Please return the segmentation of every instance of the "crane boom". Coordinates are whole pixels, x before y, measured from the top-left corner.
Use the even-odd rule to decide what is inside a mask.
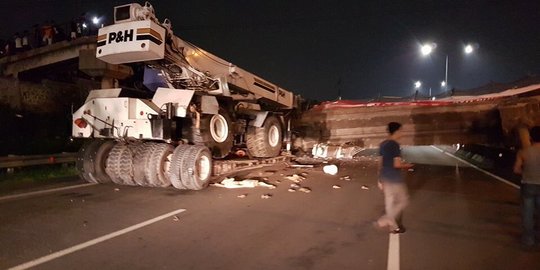
[[[98,36],[98,47],[96,53],[97,58],[112,64],[122,64],[136,62],[147,62],[154,68],[159,70],[171,85],[176,88],[193,89],[207,92],[213,95],[225,95],[240,100],[261,100],[272,104],[284,109],[292,109],[295,105],[295,97],[293,93],[257,76],[174,35],[169,20],[159,23],[154,14],[152,6],[147,3],[145,5],[131,4],[115,7],[115,24],[100,29]]]

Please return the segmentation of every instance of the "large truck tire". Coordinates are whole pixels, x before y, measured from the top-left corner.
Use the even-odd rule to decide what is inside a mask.
[[[101,143],[99,147],[95,153],[93,160],[94,160],[94,171],[95,169],[94,175],[96,179],[99,183],[107,183],[111,182],[111,179],[107,173],[106,168],[107,162],[110,152],[117,142],[112,140],[108,140]]]
[[[275,157],[279,155],[281,151],[283,140],[283,135],[281,122],[279,120],[276,116],[271,115],[267,117],[262,127],[249,126],[247,130],[246,137],[246,145],[250,154],[255,157]]]
[[[148,182],[155,186],[163,187],[167,187],[171,185],[171,181],[169,177],[170,164],[174,149],[172,145],[161,143],[156,145],[151,152],[147,165],[147,167],[145,171],[145,175]]]
[[[209,185],[212,172],[212,155],[210,151],[207,147],[198,145],[194,145],[185,150],[183,155],[180,169],[182,182],[185,187],[192,190],[199,190],[203,189]]]
[[[184,157],[186,151],[192,148],[188,145],[184,144],[179,144],[175,149],[172,156],[171,161],[170,169],[169,171],[169,175],[171,183],[175,188],[183,190],[188,189],[182,182],[181,174],[183,157]]]
[[[200,136],[202,139],[202,143],[209,148],[213,157],[219,159],[226,157],[230,152],[233,146],[232,121],[226,109],[220,108],[217,115],[201,115],[200,132]]]
[[[95,175],[95,170],[94,159],[93,157],[101,145],[105,141],[101,140],[90,140],[85,142],[79,150],[77,154],[76,163],[76,167],[79,174],[82,179],[88,182],[93,183],[99,183]]]
[[[141,144],[136,148],[134,152],[133,163],[133,178],[136,183],[141,186],[155,186],[146,179],[146,173],[145,173],[148,169],[149,159],[150,161],[151,154],[157,144],[152,142],[146,142]]]
[[[111,150],[108,158],[106,162],[106,171],[109,176],[114,183],[122,185],[137,185],[133,179],[133,158],[132,149],[127,145],[123,143],[117,143]]]

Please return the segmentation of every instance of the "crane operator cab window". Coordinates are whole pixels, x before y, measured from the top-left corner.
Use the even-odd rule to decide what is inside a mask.
[[[134,4],[129,4],[127,5],[126,5],[115,7],[114,17],[115,21],[115,23],[130,21],[132,20],[131,15],[131,6]]]

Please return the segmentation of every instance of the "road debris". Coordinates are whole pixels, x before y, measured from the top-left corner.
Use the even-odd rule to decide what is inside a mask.
[[[237,196],[239,198],[246,198],[247,196],[247,194],[242,194]]]
[[[263,194],[262,196],[261,194],[261,199],[268,199],[272,197],[272,194]]]
[[[306,177],[303,177],[297,174],[292,174],[294,175],[289,175],[285,177],[285,179],[292,181],[296,183],[298,183],[306,179],[304,178]]]
[[[269,177],[275,175],[277,171],[273,170],[269,170],[265,171],[262,171],[257,173],[259,177],[263,177],[264,178]]]
[[[310,164],[305,165],[303,164],[288,164],[288,167],[293,168],[314,168],[314,165]]]
[[[295,183],[294,183],[289,186],[292,188],[300,188],[301,186]]]
[[[119,188],[115,188],[114,191],[117,192],[121,190]]]
[[[174,215],[176,216],[173,216],[173,221],[178,222],[176,221],[180,221],[179,220],[178,216]]]
[[[323,163],[325,161],[319,158],[310,157],[306,155],[303,156],[294,158],[293,157],[293,162],[294,162],[300,165],[305,165],[310,166],[305,168],[310,168]],[[301,167],[295,167],[298,168],[303,168]]]
[[[313,157],[320,158],[326,158],[347,159],[351,159],[365,148],[354,145],[348,145],[344,144],[340,145],[334,145],[323,143],[313,145],[312,152]]]
[[[306,193],[310,193],[311,191],[311,189],[307,187],[300,187],[302,188],[298,189],[298,191]]]
[[[363,185],[360,187],[364,190],[369,190],[369,187],[365,185]]]
[[[408,171],[410,172],[414,172],[414,169],[413,168],[409,168]]]
[[[337,166],[332,164],[333,165],[325,165],[323,168],[324,173],[332,175],[336,175],[338,172],[338,168]]]
[[[335,189],[339,189],[342,187],[339,185],[333,185],[333,188]]]
[[[235,179],[233,178],[226,178],[219,183],[215,183],[211,185],[213,186],[227,188],[231,189],[236,188],[253,188],[258,186],[262,187],[266,187],[270,189],[275,189],[276,187],[275,185],[267,183],[266,182],[253,179],[246,179],[239,181],[235,181]]]
[[[303,172],[299,173],[299,175],[305,178],[309,175],[307,172]]]
[[[296,189],[292,188],[290,188],[289,187],[288,192],[296,192]]]
[[[347,176],[340,177],[340,180],[350,181],[351,180],[350,176],[347,175]]]

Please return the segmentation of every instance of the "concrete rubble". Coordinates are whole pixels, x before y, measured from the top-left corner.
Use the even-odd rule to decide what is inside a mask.
[[[239,188],[248,188],[261,187],[265,187],[271,189],[275,189],[276,187],[275,185],[269,184],[263,181],[261,181],[253,179],[246,179],[239,181],[237,181],[233,178],[227,178],[218,183],[211,184],[212,186],[226,188],[230,189]]]
[[[293,181],[295,183],[299,183],[307,178],[304,178],[306,177],[301,176],[298,174],[292,174],[294,175],[289,175],[284,178],[291,181]]]
[[[335,145],[324,143],[318,143],[313,146],[312,151],[313,157],[328,159],[326,158],[341,159],[351,159],[365,148],[353,145]]]

